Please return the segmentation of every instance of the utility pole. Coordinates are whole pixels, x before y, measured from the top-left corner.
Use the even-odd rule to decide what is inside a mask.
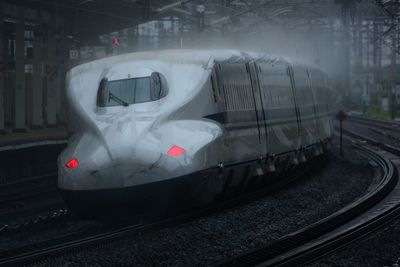
[[[4,99],[5,93],[6,63],[6,56],[5,54],[7,53],[5,40],[5,35],[4,18],[2,13],[3,7],[3,3],[1,3],[0,6],[0,60],[0,133],[5,133],[5,116]]]
[[[16,65],[15,70],[16,76],[14,95],[14,131],[21,132],[26,131],[26,96],[25,73],[25,26],[24,9],[20,7],[18,21],[16,24]]]
[[[336,120],[337,118],[340,122],[340,156],[344,157],[343,150],[343,121],[347,118],[347,114],[344,111],[340,110],[336,115]]]
[[[396,111],[396,81],[397,77],[396,72],[396,64],[397,50],[396,52],[397,46],[397,40],[396,36],[397,32],[397,25],[394,25],[394,29],[392,29],[391,38],[391,89],[391,119],[393,120],[395,119]]]
[[[358,64],[361,66],[363,66],[364,62],[363,57],[363,21],[361,17],[360,17],[358,21],[358,55]]]
[[[147,1],[143,1],[143,18],[145,19],[149,19],[151,16],[151,0],[145,0]]]
[[[343,56],[342,58],[344,66],[343,68],[344,82],[344,88],[348,95],[349,96],[351,97],[352,91],[351,93],[350,82],[350,70],[351,72],[350,65],[350,43],[349,36],[350,38],[349,29],[349,20],[345,19],[344,19],[343,23],[342,42],[342,46]],[[348,103],[348,104],[352,105],[352,103],[351,99]]]
[[[205,6],[203,5],[197,5],[196,9],[197,13],[198,25],[198,29],[200,32],[204,31],[205,21],[204,23],[205,17]]]
[[[374,21],[373,24],[373,41],[372,39],[373,47],[373,58],[374,76],[374,82],[376,83],[378,79],[378,74],[377,70],[378,62],[378,26],[376,21]]]

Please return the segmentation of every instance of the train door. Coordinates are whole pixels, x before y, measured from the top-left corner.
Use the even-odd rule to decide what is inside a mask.
[[[295,97],[298,111],[298,116],[300,117],[301,127],[302,145],[305,146],[318,142],[318,131],[316,119],[316,114],[315,105],[310,82],[309,77],[307,71],[304,67],[298,66],[292,66],[291,69],[293,88],[295,93]]]
[[[322,73],[324,80],[324,85],[325,91],[324,89],[325,95],[325,103],[326,113],[326,117],[330,117],[332,113],[332,101],[331,96],[332,98],[331,92],[331,88],[330,86],[328,77],[326,73]],[[329,137],[332,137],[333,133],[333,129],[332,120],[328,119],[330,120],[324,120],[329,122],[330,129],[329,133]]]
[[[262,155],[266,156],[268,152],[267,147],[268,133],[266,112],[264,108],[263,100],[261,92],[259,76],[259,70],[255,62],[249,62],[247,65],[248,71],[250,75],[250,79],[252,87],[255,107],[257,117],[259,132],[259,137],[260,147]]]
[[[213,90],[214,100],[216,102],[217,114],[212,117],[208,117],[219,122],[222,124],[225,124],[226,110],[225,95],[223,89],[222,77],[219,70],[218,64],[215,64],[214,68],[212,69],[211,80]]]
[[[311,92],[314,109],[315,119],[316,134],[315,138],[316,142],[320,141],[321,139],[320,125],[319,120],[322,118],[319,118],[318,113],[318,100],[315,93],[315,89],[314,91],[311,75],[312,69],[308,69],[307,72],[308,79],[310,86],[310,92]]]
[[[318,136],[318,140],[319,140],[323,139],[322,135],[323,131],[323,125],[322,108],[321,104],[320,93],[323,87],[323,83],[322,76],[315,69],[311,69],[310,71],[309,69],[309,74],[313,96],[315,100],[315,105],[316,119]]]
[[[309,73],[312,87],[312,91],[314,96],[315,102],[316,117],[317,117],[316,121],[318,130],[318,140],[322,140],[330,136],[331,129],[331,125],[325,118],[329,115],[329,111],[328,107],[329,97],[327,94],[327,87],[325,79],[322,72],[315,70],[310,70]]]
[[[223,115],[223,120],[226,132],[223,148],[223,155],[225,164],[229,164],[253,160],[260,157],[262,155],[260,143],[260,134],[258,126],[257,114],[254,101],[254,97],[249,73],[245,63],[221,63],[216,65],[216,72],[219,90],[218,103],[219,109],[224,110]]]
[[[291,79],[288,70],[288,65],[281,63],[267,62],[261,62],[256,64],[259,68],[260,86],[264,109],[266,113],[269,135],[267,145],[269,154],[278,154],[297,149],[301,145],[300,132],[300,126],[299,124],[293,91],[291,85]]]

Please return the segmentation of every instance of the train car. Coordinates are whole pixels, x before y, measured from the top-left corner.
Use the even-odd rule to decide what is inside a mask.
[[[152,208],[185,204],[196,206],[206,205],[216,200],[267,184],[269,177],[278,178],[288,170],[321,154],[326,150],[333,133],[329,105],[329,93],[326,75],[317,68],[295,63],[287,59],[233,50],[166,50],[126,54],[102,59],[74,67],[67,75],[68,122],[71,135],[68,146],[58,158],[58,184],[70,208],[83,212],[125,207],[133,211],[141,212]]]

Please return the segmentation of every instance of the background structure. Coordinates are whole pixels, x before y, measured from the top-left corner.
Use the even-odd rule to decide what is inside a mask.
[[[292,58],[319,66],[331,75],[332,103],[344,108],[383,117],[394,118],[400,115],[400,68],[398,62],[400,50],[399,20],[400,0],[253,0],[189,0],[185,1],[123,0],[0,0],[0,133],[8,133],[53,127],[62,127],[66,121],[65,90],[64,80],[67,70],[78,64],[112,55],[143,50],[201,48],[210,49],[228,48],[259,52]]]

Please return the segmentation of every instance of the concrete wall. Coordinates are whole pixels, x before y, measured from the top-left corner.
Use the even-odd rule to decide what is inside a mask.
[[[9,4],[0,4],[0,133],[5,133],[25,131],[34,128],[57,127],[65,122],[64,80],[66,68],[68,64],[67,51],[68,47],[60,41],[64,38],[61,31],[62,27],[62,21],[57,14],[49,14],[42,11],[25,8]]]

